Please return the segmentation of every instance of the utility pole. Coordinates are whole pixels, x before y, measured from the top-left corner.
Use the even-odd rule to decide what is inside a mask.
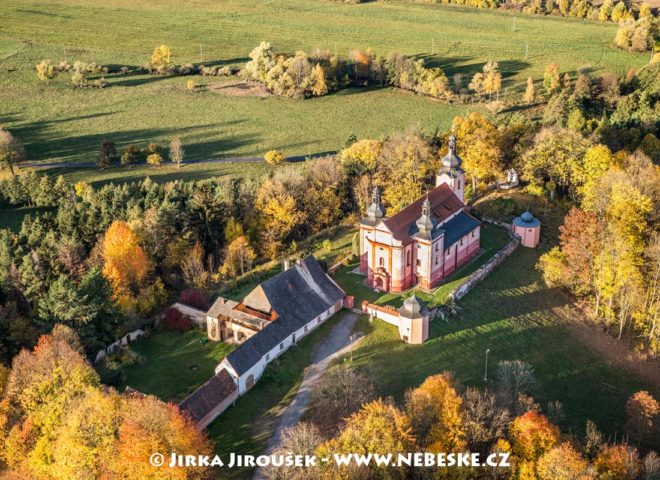
[[[484,382],[487,382],[488,356],[490,350],[488,347],[485,351],[485,365],[484,378]]]

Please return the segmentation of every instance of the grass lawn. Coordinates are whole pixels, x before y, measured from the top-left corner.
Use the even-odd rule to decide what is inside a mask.
[[[117,183],[141,181],[148,177],[157,182],[162,183],[175,180],[202,180],[214,177],[242,177],[246,179],[257,179],[270,172],[275,168],[260,162],[251,162],[243,163],[228,162],[226,163],[199,163],[183,165],[179,168],[166,163],[157,168],[141,165],[137,165],[131,168],[113,167],[101,170],[96,168],[50,168],[43,170],[50,175],[57,176],[61,175],[72,184],[83,180],[96,188],[108,183]]]
[[[252,389],[238,400],[235,405],[223,413],[208,429],[209,436],[215,443],[217,453],[225,460],[231,451],[238,454],[258,454],[262,453],[277,424],[277,416],[293,399],[304,374],[304,369],[309,365],[313,348],[317,341],[325,336],[344,313],[340,312],[332,317],[318,328],[302,339],[299,343],[269,365],[263,375]],[[245,469],[218,470],[219,477],[239,479],[248,478],[252,475]]]
[[[265,99],[223,96],[203,88],[206,84],[223,80],[195,77],[202,91],[196,94],[187,93],[185,77],[108,76],[109,88],[73,90],[66,74],[47,85],[38,82],[33,66],[44,58],[133,66],[146,63],[153,48],[164,42],[173,48],[175,63],[242,64],[253,47],[263,40],[271,41],[278,51],[292,53],[300,49],[327,48],[346,56],[352,49],[369,47],[383,56],[393,50],[426,58],[429,64],[442,67],[449,76],[459,73],[468,78],[490,60],[497,60],[504,74],[504,95],[523,86],[528,75],[539,81],[547,63],[558,62],[563,71],[575,72],[580,66],[598,72],[609,70],[622,74],[649,61],[646,55],[630,54],[611,47],[616,30],[615,24],[551,17],[517,15],[515,32],[512,13],[403,2],[370,2],[356,5],[314,0],[230,0],[221,2],[182,0],[165,0],[155,3],[149,0],[52,0],[46,5],[36,0],[0,3],[0,59],[0,86],[1,122],[25,143],[30,161],[94,161],[101,140],[109,138],[121,148],[133,142],[143,146],[152,141],[166,143],[174,135],[181,135],[189,159],[241,156],[260,156],[273,147],[297,155],[338,150],[350,133],[362,137],[378,137],[416,125],[430,132],[436,127],[447,128],[453,117],[476,107],[465,105],[447,105],[406,92],[389,89],[350,89],[334,95],[304,101],[271,97]]]
[[[414,288],[402,293],[381,293],[363,284],[365,277],[352,272],[359,266],[357,262],[341,268],[334,275],[335,279],[349,295],[354,295],[357,307],[364,299],[376,304],[387,304],[400,307],[404,299],[414,291],[417,296],[425,301],[431,307],[443,304],[449,292],[468,276],[480,267],[498,251],[509,242],[510,238],[504,229],[487,224],[483,224],[481,231],[481,250],[478,256],[455,272],[440,286],[429,295]]]
[[[14,208],[0,209],[0,229],[7,228],[16,232],[20,231],[23,220],[26,215],[31,215],[35,216],[37,215],[53,209],[49,207],[12,207]]]
[[[660,393],[642,382],[628,372],[613,366],[572,336],[564,320],[572,307],[570,300],[564,293],[545,287],[538,272],[534,269],[539,253],[535,250],[520,248],[459,302],[461,309],[460,318],[446,323],[436,320],[431,323],[429,340],[420,347],[401,343],[394,327],[377,320],[370,324],[365,316],[356,327],[367,334],[353,354],[358,365],[368,365],[374,374],[377,389],[381,396],[392,395],[397,401],[401,400],[406,389],[418,385],[429,375],[448,370],[465,386],[484,386],[484,352],[489,347],[489,384],[493,377],[496,363],[501,360],[520,359],[533,365],[539,385],[534,395],[544,408],[550,400],[563,402],[566,418],[561,425],[564,432],[583,433],[586,420],[591,419],[608,435],[621,434],[625,416],[624,408],[628,396],[641,389],[650,390],[657,398]]]
[[[184,333],[165,330],[154,331],[148,338],[142,339],[131,345],[132,349],[144,358],[145,362],[126,368],[126,385],[134,388],[143,393],[154,395],[165,401],[181,401],[212,376],[218,363],[229,353],[234,349],[233,345],[220,342],[209,342],[205,345],[200,344],[200,340],[207,337],[203,331],[197,329]]]

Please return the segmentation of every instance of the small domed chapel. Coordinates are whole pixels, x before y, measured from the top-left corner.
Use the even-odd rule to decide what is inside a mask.
[[[456,137],[452,135],[449,141],[448,152],[442,159],[442,166],[436,177],[436,187],[394,215],[389,217],[381,202],[380,191],[376,186],[373,191],[370,205],[359,227],[360,253],[360,271],[366,274],[369,285],[376,289],[391,292],[400,292],[416,286],[426,290],[432,289],[455,270],[471,260],[480,249],[480,222],[465,211],[464,199],[465,175],[461,167],[462,161],[456,152]]]

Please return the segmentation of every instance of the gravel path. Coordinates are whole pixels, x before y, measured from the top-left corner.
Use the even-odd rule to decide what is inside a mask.
[[[313,350],[312,364],[306,368],[303,379],[293,400],[284,410],[280,416],[278,425],[269,442],[265,454],[271,454],[279,445],[282,431],[286,428],[296,425],[300,420],[309,402],[312,390],[327,368],[334,359],[349,351],[358,342],[360,338],[350,338],[358,316],[354,311],[345,312],[338,324],[334,326],[327,336],[317,342]],[[256,470],[253,480],[261,480],[266,478],[261,468]]]

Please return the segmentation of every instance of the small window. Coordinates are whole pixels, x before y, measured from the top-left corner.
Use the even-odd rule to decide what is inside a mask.
[[[407,253],[407,266],[409,267],[411,264],[411,250],[408,250]]]
[[[459,179],[458,184],[458,190],[462,189],[461,188],[461,182]]]
[[[533,229],[528,229],[528,232],[531,233],[532,233]]]
[[[383,247],[379,247],[380,252],[381,251],[384,251],[384,248]]]
[[[384,266],[384,258],[381,257],[379,260],[379,266]]]
[[[472,231],[472,237],[473,239],[476,235],[476,230]]]
[[[438,265],[439,258],[437,255],[435,258],[435,265]]]
[[[436,243],[435,246],[435,251],[437,252],[439,248],[439,243]]]
[[[421,266],[421,260],[419,259],[416,260],[416,265],[419,266]]]
[[[280,351],[284,349],[284,343],[281,343],[280,346]]]
[[[448,249],[446,252],[446,256],[449,257],[451,254],[450,250]]]
[[[460,241],[460,246],[463,246],[464,240],[462,237]]]

